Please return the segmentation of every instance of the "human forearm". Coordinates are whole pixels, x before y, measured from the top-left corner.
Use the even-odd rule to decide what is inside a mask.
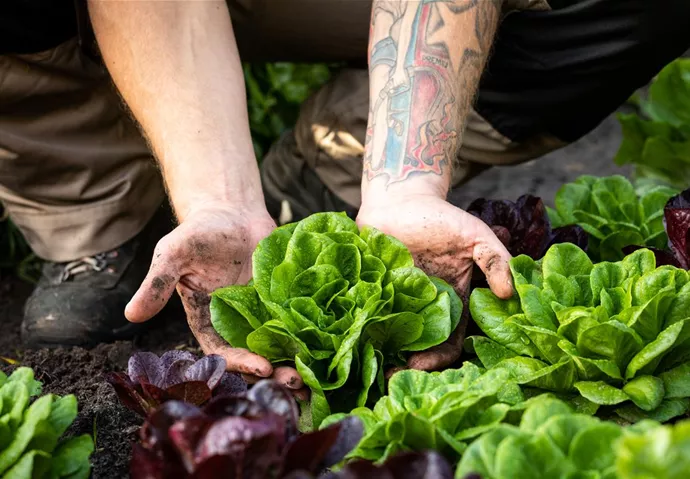
[[[495,34],[500,12],[501,0],[460,0],[392,1],[374,0],[370,46],[370,99],[371,106],[364,164],[363,201],[390,193],[425,193],[445,196],[449,188],[452,164],[459,148],[466,119]]]
[[[118,89],[145,133],[162,168],[167,187],[179,218],[183,220],[189,213],[206,205],[226,204],[263,205],[261,187],[249,130],[243,76],[227,7],[225,1],[124,1],[90,0],[89,7],[96,36],[105,62]]]

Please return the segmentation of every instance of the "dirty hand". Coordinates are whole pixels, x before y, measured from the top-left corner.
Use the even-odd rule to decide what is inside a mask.
[[[275,228],[275,224],[264,208],[250,210],[223,206],[208,205],[189,213],[181,224],[157,243],[149,272],[139,289],[125,309],[125,315],[131,322],[144,322],[160,312],[176,289],[182,300],[190,327],[205,354],[219,354],[226,360],[229,370],[241,373],[248,379],[271,377],[293,389],[299,389],[304,385],[295,369],[284,367],[273,369],[269,361],[244,349],[231,347],[215,332],[210,319],[210,293],[220,287],[235,284],[245,284],[251,277],[252,270],[251,257],[256,244]]]
[[[428,274],[442,278],[452,286],[463,299],[467,297],[474,262],[482,269],[492,290],[497,296],[506,299],[512,296],[513,288],[508,262],[511,257],[505,247],[485,223],[434,194],[415,193],[406,195],[402,194],[378,196],[370,201],[364,200],[357,218],[360,227],[366,225],[372,226],[401,240],[414,256],[416,264]],[[434,370],[446,367],[457,359],[461,352],[465,325],[462,321],[447,342],[428,350],[412,355],[408,361],[408,366],[413,369]]]

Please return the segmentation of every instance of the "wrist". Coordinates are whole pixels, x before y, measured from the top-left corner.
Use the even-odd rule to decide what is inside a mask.
[[[226,212],[245,217],[249,222],[256,221],[261,222],[271,218],[266,208],[263,194],[260,192],[253,194],[231,195],[225,196],[210,195],[206,196],[197,196],[189,198],[188,202],[181,205],[175,204],[175,211],[179,221],[182,222],[189,217],[204,212]]]
[[[266,212],[265,201],[261,185],[260,174],[254,156],[228,155],[218,159],[208,156],[206,161],[196,165],[196,167],[179,162],[174,163],[176,167],[163,170],[169,194],[177,216],[180,221],[197,211],[211,209],[229,209],[239,212],[245,211],[251,214]],[[230,157],[235,161],[228,161]]]
[[[421,196],[438,198],[446,200],[449,189],[449,183],[444,176],[433,176],[425,175],[404,179],[406,180],[395,182],[391,182],[384,176],[379,176],[370,180],[364,177],[362,184],[362,204],[377,203],[381,202],[385,203],[396,198],[415,196]]]

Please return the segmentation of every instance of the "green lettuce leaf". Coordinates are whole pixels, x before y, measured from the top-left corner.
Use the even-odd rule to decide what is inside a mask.
[[[355,222],[344,214],[320,212],[294,224],[282,226],[260,242],[253,254],[253,282],[245,286],[230,286],[213,292],[211,302],[211,320],[216,331],[232,346],[245,348],[266,358],[273,363],[294,363],[312,393],[311,422],[316,428],[328,414],[348,411],[372,401],[381,394],[372,394],[374,384],[381,391],[384,368],[402,364],[410,352],[426,350],[445,341],[460,322],[462,302],[450,286],[438,278],[431,278],[415,266],[411,254],[400,241],[369,227],[359,230]]]
[[[661,248],[665,248],[668,241],[663,222],[663,208],[668,200],[680,191],[663,185],[638,192],[627,179],[619,175],[599,178],[585,175],[574,182],[561,186],[555,197],[556,217],[552,220],[554,227],[576,224],[583,228],[590,235],[587,253],[593,261],[621,261],[624,257],[623,248],[633,245]],[[629,150],[635,150],[635,146],[623,145]]]
[[[685,401],[690,399],[690,317],[685,308],[690,302],[687,272],[671,266],[655,267],[655,255],[649,250],[641,249],[616,262],[604,262],[593,265],[585,253],[572,244],[558,244],[551,247],[541,262],[535,262],[523,256],[511,259],[511,269],[518,296],[502,301],[487,289],[474,289],[470,299],[470,311],[476,323],[488,338],[472,337],[466,339],[467,350],[474,353],[486,369],[506,369],[519,385],[555,393],[580,395],[596,405],[616,407],[615,411],[625,419],[632,417],[671,418],[686,413]],[[618,182],[607,184],[620,197],[632,194],[628,188]],[[597,179],[577,187],[597,185]]]
[[[687,477],[690,470],[690,421],[683,421],[673,426],[662,426],[647,420],[628,432],[615,445],[616,460],[615,465],[619,479],[683,479]]]
[[[519,425],[504,424],[485,434],[471,444],[461,458],[456,471],[456,479],[479,473],[483,479],[495,479],[522,478],[537,479],[575,477],[603,477],[614,468],[615,458],[610,446],[623,434],[623,428],[613,423],[607,423],[586,415],[575,413],[569,405],[555,398],[541,397],[526,408]]]
[[[568,478],[635,479],[679,479],[687,477],[690,466],[690,420],[682,421],[672,426],[646,419],[632,426],[626,426],[577,413],[567,404],[557,399],[542,396],[535,402],[528,405],[519,424],[502,424],[476,439],[464,452],[456,470],[456,479],[462,479],[476,473],[484,479],[503,479],[524,478],[535,479]]]
[[[406,370],[395,373],[390,380],[387,395],[378,400],[373,409],[357,408],[350,413],[362,419],[365,429],[364,437],[359,444],[347,457],[383,462],[388,458],[392,451],[403,450],[421,451],[429,448],[436,449],[452,462],[456,462],[471,441],[480,436],[501,428],[501,424],[518,422],[524,410],[525,397],[520,388],[507,371],[500,368],[487,372],[471,363],[465,363],[461,369],[432,373],[414,370]],[[344,414],[333,414],[321,423],[322,428],[343,418]]]
[[[670,185],[684,190],[690,182],[690,125],[689,102],[686,97],[690,92],[690,60],[681,58],[669,64],[657,75],[649,89],[649,94],[641,100],[643,117],[634,114],[618,115],[623,130],[623,140],[614,161],[620,165],[631,164],[635,165],[635,175],[638,179]]]
[[[33,370],[22,367],[17,369],[8,378],[3,374],[0,378],[0,478],[29,478],[44,479],[63,478],[86,479],[90,473],[89,457],[93,450],[93,440],[88,436],[61,440],[61,436],[65,433],[76,417],[77,413],[77,402],[75,396],[71,395],[60,397],[50,394],[42,396],[30,403],[31,398],[41,393],[41,383],[35,380]]]

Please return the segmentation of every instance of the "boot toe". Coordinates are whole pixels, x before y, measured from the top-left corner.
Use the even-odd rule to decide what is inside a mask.
[[[131,323],[124,317],[124,309],[132,294],[117,289],[107,290],[96,288],[84,288],[79,285],[61,285],[36,289],[26,302],[21,332],[24,343],[30,347],[75,346],[91,347],[99,343],[131,338],[142,329],[142,325]]]

